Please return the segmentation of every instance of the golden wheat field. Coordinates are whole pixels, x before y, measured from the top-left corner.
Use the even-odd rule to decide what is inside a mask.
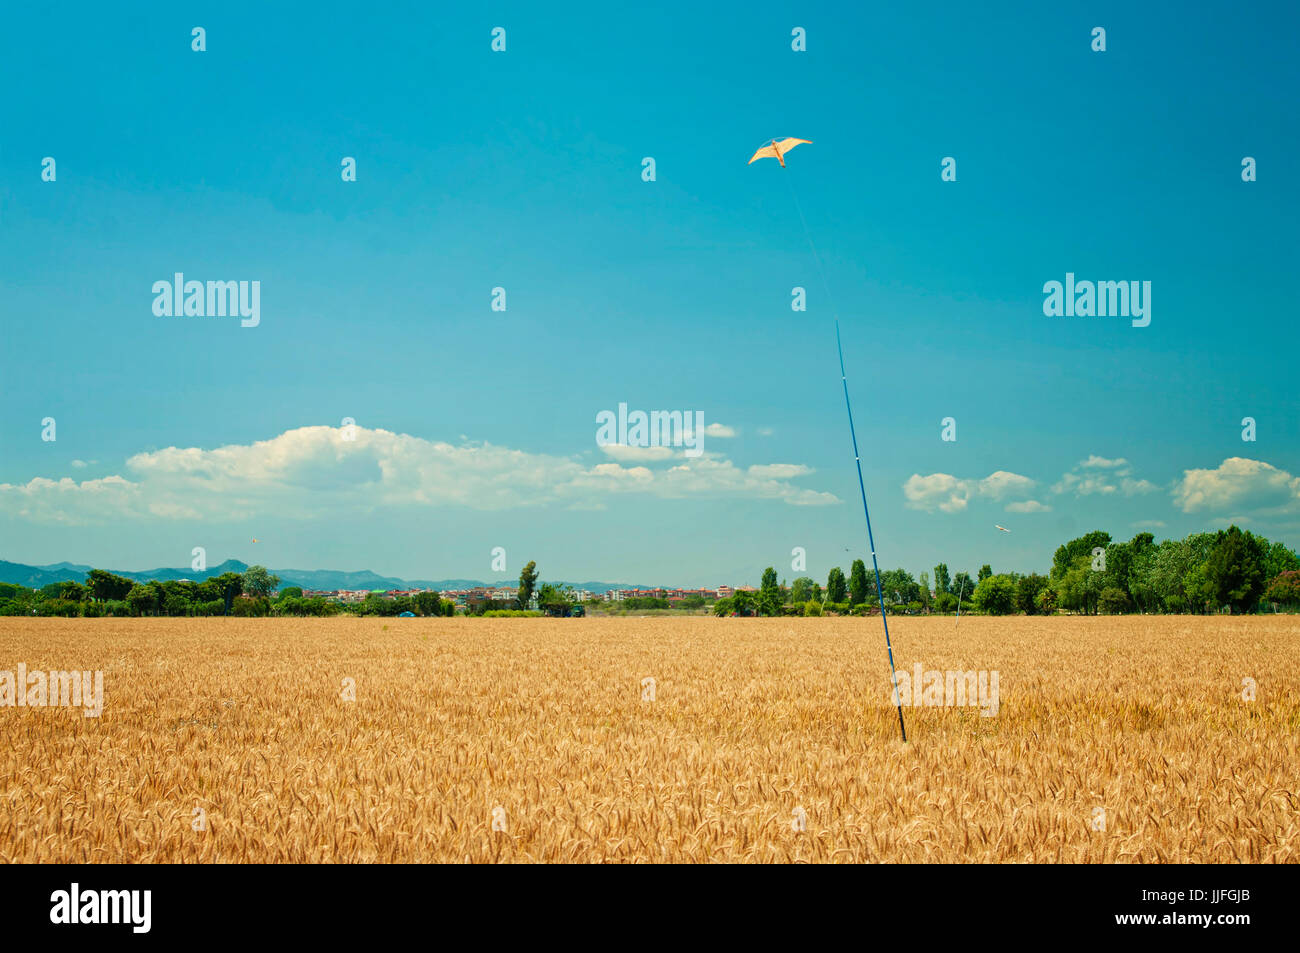
[[[276,619],[0,620],[0,669],[103,670],[104,710],[97,719],[70,708],[0,707],[0,860],[10,862],[1294,862],[1300,859],[1300,622],[1284,617],[966,618],[897,618],[891,625],[898,668],[998,671],[999,712],[983,718],[976,707],[904,708],[910,741],[900,744],[879,619]],[[1246,677],[1258,685],[1254,702],[1242,699]]]

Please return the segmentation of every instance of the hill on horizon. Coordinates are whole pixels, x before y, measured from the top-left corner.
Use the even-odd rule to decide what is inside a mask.
[[[271,574],[280,577],[280,587],[296,586],[313,590],[366,589],[463,589],[481,586],[517,586],[517,578],[490,580],[464,579],[412,580],[380,575],[368,570],[357,571],[278,569],[270,569]],[[69,580],[84,583],[92,566],[67,562],[36,566],[0,560],[0,582],[16,584],[34,588]],[[163,568],[139,571],[108,569],[112,573],[138,582],[191,580],[200,581],[229,572],[244,572],[250,565],[240,560],[229,559],[203,570]],[[612,589],[635,588],[651,588],[642,584],[591,581],[570,583],[562,580],[559,584],[598,593]]]

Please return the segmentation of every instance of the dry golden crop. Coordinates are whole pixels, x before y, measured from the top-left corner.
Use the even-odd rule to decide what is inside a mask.
[[[67,708],[0,708],[0,860],[11,862],[759,861],[1294,862],[1300,859],[1300,623],[1284,617],[964,618],[892,620],[898,668],[998,670],[1000,702],[996,717],[959,707],[905,708],[910,742],[901,745],[878,619],[270,620],[200,619],[112,620],[0,619],[0,669],[104,670],[104,711],[98,719]],[[1254,701],[1243,698],[1245,678],[1258,685]],[[345,700],[344,679],[355,683],[355,701]]]

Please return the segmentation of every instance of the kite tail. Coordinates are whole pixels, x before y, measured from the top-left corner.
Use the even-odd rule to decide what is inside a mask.
[[[826,276],[825,270],[795,192],[791,177],[786,176],[807,239],[818,267],[822,282],[832,306],[841,376],[861,497],[867,529],[879,604],[884,632],[894,697],[896,701],[902,741],[906,742],[906,732],[890,638],[878,564],[861,467],[860,457],[852,414],[843,357],[837,307]]]

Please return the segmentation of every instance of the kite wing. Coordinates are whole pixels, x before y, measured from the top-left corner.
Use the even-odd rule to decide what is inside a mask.
[[[784,166],[784,154],[799,144],[811,144],[811,141],[791,137],[787,137],[779,141],[773,140],[759,149],[749,161],[748,165],[761,158],[774,157]]]
[[[799,144],[811,144],[812,141],[788,137],[775,144],[777,150],[783,155]]]
[[[1010,530],[998,524],[995,524],[995,528],[1006,533],[1010,533]]]

